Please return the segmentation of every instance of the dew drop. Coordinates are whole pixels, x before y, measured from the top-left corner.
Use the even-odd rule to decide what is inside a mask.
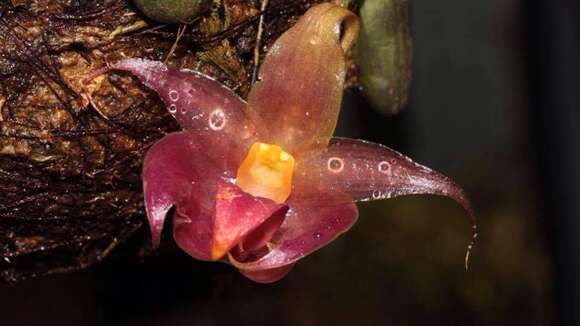
[[[322,235],[320,232],[317,232],[313,234],[313,238],[318,240],[319,239],[323,236]]]
[[[336,157],[332,157],[328,159],[327,168],[330,172],[335,173],[339,173],[343,171],[344,167],[344,160],[340,158]]]
[[[179,95],[178,91],[174,90],[170,90],[168,94],[171,101],[175,102],[178,101],[179,97]]]
[[[168,109],[170,113],[175,114],[177,110],[177,107],[173,104],[171,104]]]
[[[225,126],[227,122],[226,117],[222,109],[215,109],[211,114],[209,118],[209,125],[212,130],[222,130]]]
[[[377,190],[375,190],[374,192],[373,190],[372,197],[374,199],[381,199],[382,195],[381,191]]]
[[[383,173],[384,174],[391,174],[391,167],[390,163],[386,161],[383,161],[378,164],[378,168],[379,172]]]

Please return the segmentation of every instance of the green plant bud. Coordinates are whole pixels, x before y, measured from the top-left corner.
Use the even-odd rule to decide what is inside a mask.
[[[134,0],[135,5],[148,17],[156,21],[169,24],[182,23],[188,23],[198,16],[203,9],[208,6],[209,1],[199,0]]]
[[[408,99],[411,79],[411,69],[412,47],[410,28],[410,0],[364,0],[360,8],[361,29],[358,42],[353,55],[358,68],[359,77],[363,90],[373,107],[385,114],[392,115],[400,111],[405,105]]]

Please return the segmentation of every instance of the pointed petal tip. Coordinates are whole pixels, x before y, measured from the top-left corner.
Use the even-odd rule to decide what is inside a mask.
[[[447,192],[448,191],[444,192],[440,195],[446,196],[452,199],[458,203],[466,212],[470,221],[472,228],[472,235],[465,252],[464,262],[465,270],[468,271],[469,269],[469,262],[471,257],[471,253],[476,245],[476,241],[478,236],[478,228],[477,219],[473,207],[464,190],[460,187],[454,182],[448,178],[442,175],[440,175],[442,179],[446,179],[448,184],[451,191]]]
[[[471,253],[475,246],[478,235],[477,229],[478,227],[476,215],[471,202],[462,188],[451,179],[437,172],[431,170],[431,175],[426,183],[432,183],[436,185],[435,187],[431,188],[431,192],[427,191],[426,194],[430,194],[448,197],[460,205],[466,212],[472,227],[472,235],[466,248],[464,259],[464,264],[466,271],[469,270],[469,262],[471,257]]]
[[[151,245],[153,250],[157,250],[158,249],[160,245],[160,241],[161,239],[160,235],[155,235],[152,230],[151,233]]]
[[[471,253],[475,246],[478,235],[477,226],[477,224],[473,224],[472,229],[472,237],[467,247],[465,255],[465,268],[467,272],[469,269],[469,264],[471,256]]]
[[[158,206],[154,204],[154,201],[146,200],[146,206],[147,218],[149,223],[149,227],[151,236],[152,245],[153,249],[157,249],[160,245],[161,235],[165,221],[170,210],[173,206],[173,204],[165,203],[164,205]]]
[[[468,216],[472,227],[472,236],[466,248],[464,259],[464,267],[467,272],[469,269],[469,263],[471,256],[471,254],[476,244],[476,240],[478,236],[478,227],[476,215],[471,202],[462,188],[449,178],[437,172],[432,171],[434,176],[431,182],[438,183],[438,192],[434,192],[431,194],[448,197],[456,202],[464,209]]]
[[[143,82],[147,85],[149,80],[153,78],[153,75],[168,71],[168,67],[164,63],[157,61],[139,58],[124,58],[112,64],[108,64],[104,67],[98,68],[89,72],[86,76],[81,79],[81,84],[85,85],[93,79],[99,76],[107,73],[113,70],[118,70],[130,72],[142,78]]]
[[[167,66],[162,62],[139,58],[127,58],[117,61],[112,64],[107,64],[106,66],[90,71],[82,80],[83,84],[93,79],[98,76],[105,74],[112,70],[119,70],[136,71],[148,69],[153,69],[166,70]]]
[[[168,69],[167,65],[160,61],[151,60],[147,59],[139,58],[125,58],[107,66],[107,69],[111,70],[114,69],[132,71],[132,72],[139,71],[146,71],[146,70],[158,72],[161,71],[167,71]]]

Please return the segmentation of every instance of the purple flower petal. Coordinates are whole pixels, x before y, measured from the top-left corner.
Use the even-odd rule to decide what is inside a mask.
[[[272,270],[276,270],[293,264],[300,259],[324,246],[335,239],[341,234],[345,232],[356,222],[358,215],[356,205],[339,195],[323,192],[307,200],[295,200],[291,198],[287,203],[290,208],[282,225],[270,241],[268,253],[253,261],[240,262],[230,255],[230,262],[244,273]]]
[[[422,194],[429,194],[449,197],[461,205],[468,213],[473,227],[472,238],[468,246],[465,259],[466,269],[468,263],[469,255],[477,236],[477,224],[471,205],[463,190],[449,178],[420,164],[416,163],[409,158],[385,146],[365,141],[345,138],[334,138],[324,152],[313,152],[311,156],[305,155],[297,161],[294,179],[293,197],[296,201],[308,199],[313,192],[322,191],[348,194],[352,200],[359,201],[379,200],[403,195]]]
[[[184,130],[204,130],[226,135],[233,138],[246,139],[257,136],[255,127],[245,114],[246,103],[231,90],[209,77],[195,71],[168,67],[161,62],[134,58],[119,61],[105,68],[95,71],[85,79],[89,79],[112,70],[127,71],[134,75],[146,86],[157,92],[166,105],[168,110],[172,114]]]
[[[253,87],[248,98],[248,109],[255,121],[260,121],[257,126],[261,132],[263,141],[281,146],[286,151],[294,155],[300,152],[316,148],[321,149],[326,146],[334,131],[339,113],[347,67],[345,57],[358,33],[359,28],[358,19],[353,13],[339,6],[327,3],[323,3],[313,7],[304,14],[293,27],[284,33],[270,49],[260,69],[259,80]]]
[[[334,193],[347,193],[353,200],[360,201],[379,200],[403,195],[420,194],[430,194],[450,197],[460,204],[469,214],[474,215],[469,201],[461,188],[450,179],[443,175],[413,161],[409,158],[383,145],[361,140],[342,138],[333,138],[327,149],[320,153],[315,153],[310,156],[306,155],[297,162],[294,180],[293,197],[306,197],[313,192],[313,188],[323,191]]]
[[[152,146],[145,159],[143,172],[144,192],[145,202],[154,245],[159,245],[159,238],[164,221],[168,212],[173,205],[177,205],[175,226],[188,222],[188,227],[195,227],[197,232],[192,247],[190,254],[201,259],[208,259],[213,229],[214,208],[217,185],[219,180],[235,178],[236,171],[250,144],[237,142],[225,137],[214,137],[212,132],[176,132],[166,136]]]

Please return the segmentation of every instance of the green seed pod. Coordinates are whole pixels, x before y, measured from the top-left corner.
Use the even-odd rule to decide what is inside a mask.
[[[411,69],[412,47],[410,28],[410,0],[364,0],[360,8],[359,14],[361,22],[361,29],[358,42],[354,53],[354,57],[358,68],[360,83],[372,106],[385,114],[392,115],[398,113],[405,105],[408,99],[411,79]]]
[[[208,6],[209,1],[199,0],[134,0],[135,5],[148,17],[156,21],[169,24],[182,23],[189,23],[200,14],[204,8]]]

